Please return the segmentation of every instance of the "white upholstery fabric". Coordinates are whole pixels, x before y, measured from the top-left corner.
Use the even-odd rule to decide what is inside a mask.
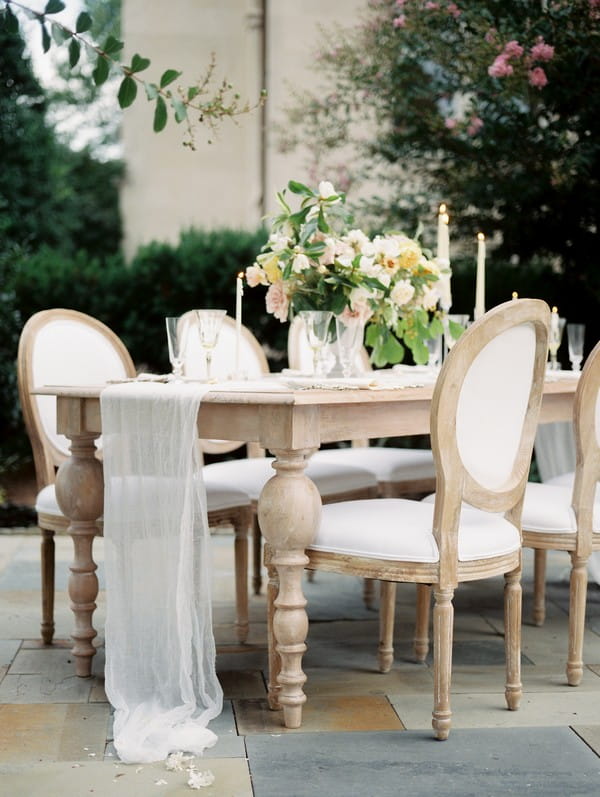
[[[457,445],[463,464],[472,477],[483,486],[492,489],[500,488],[511,474],[518,448],[532,381],[535,346],[535,331],[530,323],[511,328],[500,334],[484,347],[474,360],[465,377],[458,402],[456,422]]]
[[[204,479],[213,484],[234,485],[248,494],[256,502],[264,485],[276,473],[272,467],[273,458],[260,457],[232,460],[206,465],[203,470]],[[350,491],[377,486],[377,480],[370,471],[356,467],[310,461],[304,473],[314,482],[322,497]]]
[[[100,332],[88,325],[65,319],[58,319],[48,323],[38,331],[32,357],[32,370],[34,387],[46,384],[63,385],[104,385],[108,380],[123,378],[127,375],[123,363],[109,340]],[[69,442],[65,436],[56,433],[56,398],[52,396],[35,396],[42,423],[46,434],[62,453],[69,455]]]
[[[36,512],[63,517],[63,514],[60,509],[57,502],[54,483],[43,488],[38,494],[36,498],[35,507]]]
[[[522,528],[527,531],[540,532],[576,533],[576,521],[574,513],[571,507],[572,489],[567,486],[560,486],[529,482],[526,488],[522,517]]]
[[[439,552],[432,532],[433,504],[402,499],[379,499],[330,504],[323,507],[320,527],[311,549],[370,558],[416,562],[438,562]],[[517,550],[521,544],[518,530],[502,517],[465,506],[461,513],[458,544],[458,559],[463,562],[502,555]]]
[[[534,448],[537,467],[541,481],[545,483],[549,482],[558,475],[575,469],[576,460],[573,424],[569,421],[540,424],[537,429]]]
[[[311,462],[352,465],[368,469],[374,474],[378,482],[388,482],[434,478],[435,470],[432,452],[428,450],[393,448],[377,446],[368,447],[349,447],[333,449],[319,450],[313,455]]]

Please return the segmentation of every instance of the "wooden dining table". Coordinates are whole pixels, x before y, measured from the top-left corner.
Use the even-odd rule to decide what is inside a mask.
[[[273,389],[250,382],[241,389],[229,389],[226,383],[216,385],[203,397],[198,416],[198,435],[203,438],[233,440],[256,443],[272,453],[274,473],[260,495],[258,513],[261,530],[272,554],[270,562],[278,574],[279,586],[272,623],[280,665],[277,684],[269,684],[270,707],[282,706],[284,726],[297,729],[301,723],[306,677],[301,668],[309,624],[301,579],[307,560],[305,550],[314,538],[320,518],[321,502],[317,489],[305,474],[308,457],[323,444],[357,438],[395,437],[428,433],[433,385],[395,389],[292,389],[273,381]],[[56,480],[57,501],[69,521],[74,550],[68,589],[74,616],[73,647],[76,675],[90,676],[96,631],[93,624],[98,587],[92,544],[98,532],[97,520],[103,513],[103,466],[97,455],[96,441],[102,433],[100,394],[103,386],[72,387],[48,386],[36,388],[35,393],[57,396],[57,430],[71,440],[71,457],[60,466]],[[577,378],[567,378],[545,383],[540,422],[571,420]]]

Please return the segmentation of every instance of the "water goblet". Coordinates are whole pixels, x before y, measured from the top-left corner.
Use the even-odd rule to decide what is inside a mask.
[[[553,310],[551,321],[548,341],[548,345],[550,356],[549,370],[553,371],[560,370],[560,366],[557,360],[557,352],[561,345],[564,328],[566,323],[566,319],[559,317]]]
[[[361,317],[349,315],[347,316],[336,316],[335,320],[337,341],[337,346],[338,356],[342,370],[342,374],[346,378],[352,375],[354,371],[358,352],[363,343],[364,325]]]
[[[442,350],[442,334],[427,338],[424,341],[429,353],[428,362],[428,366],[434,370],[438,370],[441,364]]]
[[[307,339],[313,355],[313,371],[314,375],[323,375],[324,368],[322,358],[322,351],[328,339],[330,324],[333,314],[331,311],[300,311],[299,315],[302,319],[304,323]]]
[[[583,359],[585,328],[585,324],[573,323],[567,323],[567,332],[569,356],[573,372],[579,372],[581,369],[581,363]]]
[[[172,368],[172,374],[170,378],[174,381],[181,381],[183,372],[183,368],[189,328],[189,324],[180,317],[165,317],[169,357]]]
[[[201,309],[196,311],[198,322],[198,329],[201,347],[203,348],[205,356],[206,374],[207,381],[211,382],[211,367],[213,351],[217,343],[218,337],[222,322],[226,314],[226,310],[214,309]]]

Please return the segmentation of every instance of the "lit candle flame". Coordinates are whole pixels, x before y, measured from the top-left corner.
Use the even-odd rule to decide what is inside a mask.
[[[481,232],[480,231],[477,235],[477,239],[480,241],[484,241],[485,239],[485,235]]]

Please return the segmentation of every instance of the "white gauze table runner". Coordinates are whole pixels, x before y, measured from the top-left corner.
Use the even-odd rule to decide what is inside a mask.
[[[114,745],[124,763],[160,761],[175,750],[198,754],[218,740],[206,725],[222,712],[222,691],[216,675],[210,588],[210,552],[205,493],[201,478],[201,464],[196,441],[196,424],[200,402],[208,387],[202,384],[134,382],[108,386],[101,394],[105,487],[104,530],[107,610],[106,625],[106,693],[114,709]]]

